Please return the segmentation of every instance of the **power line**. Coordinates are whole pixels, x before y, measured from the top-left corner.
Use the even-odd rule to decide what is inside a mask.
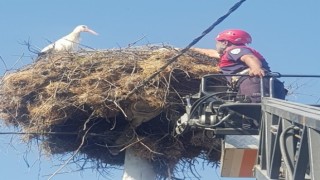
[[[79,132],[0,132],[0,135],[79,135]],[[103,137],[107,136],[107,135],[95,133],[88,133],[87,136],[103,136]]]
[[[243,2],[247,1],[245,0],[241,0],[235,4],[230,8],[228,12],[216,20],[213,24],[203,31],[201,35],[196,38],[184,48],[175,56],[169,59],[167,63],[161,67],[153,74],[147,78],[139,85],[134,88],[131,92],[127,94],[127,98],[133,94],[137,91],[152,79],[161,72],[168,66],[175,61],[182,55],[186,52],[193,46],[197,43],[205,36],[210,32],[219,24],[227,18],[227,17],[241,6]],[[51,135],[77,135],[80,133],[78,132],[0,132],[0,135]],[[106,135],[94,133],[89,133],[86,135],[91,136],[108,136]]]
[[[172,63],[174,62],[182,55],[186,52],[194,45],[198,42],[205,36],[210,32],[219,24],[225,19],[232,13],[240,7],[242,3],[246,1],[247,0],[241,0],[232,6],[227,13],[216,20],[212,25],[202,32],[202,34],[196,38],[187,46],[181,50],[180,51],[177,55],[169,59],[168,60],[166,64],[165,64],[161,67],[154,73],[143,81],[140,85],[136,86],[133,90],[128,93],[126,97],[127,98],[134,94],[135,93],[142,87],[146,85],[146,84],[160,73],[168,66]]]
[[[207,29],[203,31],[201,35],[193,40],[188,46],[181,50],[181,53],[184,53],[188,50],[200,40],[210,32],[219,24],[224,20],[232,13],[241,6],[242,3],[246,1],[247,0],[242,0],[240,1],[230,8],[228,12],[224,15],[222,16],[218,19],[209,27]]]

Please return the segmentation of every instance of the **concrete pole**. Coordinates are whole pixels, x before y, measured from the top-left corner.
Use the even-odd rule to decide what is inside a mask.
[[[130,147],[126,149],[125,156],[124,168],[124,172],[122,180],[155,180],[156,178],[156,173],[154,172],[152,164],[147,160],[142,158],[135,155],[133,150]]]

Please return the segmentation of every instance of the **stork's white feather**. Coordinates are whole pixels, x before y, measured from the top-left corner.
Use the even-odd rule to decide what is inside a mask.
[[[56,52],[66,52],[64,51],[71,52],[77,50],[78,46],[80,42],[80,33],[83,32],[88,32],[95,35],[99,35],[96,32],[90,29],[85,25],[79,25],[69,34],[50,44],[41,50],[41,53]]]

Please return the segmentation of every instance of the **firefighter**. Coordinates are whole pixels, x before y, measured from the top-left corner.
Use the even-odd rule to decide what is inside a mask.
[[[260,83],[260,78],[264,76],[269,72],[271,72],[270,68],[266,60],[260,53],[246,45],[249,44],[253,41],[250,34],[245,31],[238,29],[230,29],[222,32],[217,35],[216,40],[216,50],[211,49],[209,50],[196,48],[194,49],[209,55],[214,58],[219,59],[219,66],[223,74],[247,74],[251,77],[227,76],[227,78],[231,85],[237,90],[239,95],[243,95],[245,102],[251,102],[256,103],[261,102]],[[274,88],[275,92],[274,97],[281,99],[285,99],[286,92],[283,83],[278,80],[274,81]],[[266,79],[264,83],[265,90],[264,88],[264,92],[269,92],[268,87],[268,82]]]

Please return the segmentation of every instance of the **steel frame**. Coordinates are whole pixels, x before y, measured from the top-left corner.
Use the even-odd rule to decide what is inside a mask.
[[[257,163],[254,172],[257,179],[291,179],[295,180],[308,179],[320,179],[320,153],[318,152],[320,149],[320,108],[312,106],[300,104],[272,98],[264,97],[262,99],[262,116],[260,132],[260,139]],[[286,151],[281,152],[281,145],[284,145]],[[280,138],[284,138],[285,142],[281,144]],[[283,163],[285,159],[289,163]]]

